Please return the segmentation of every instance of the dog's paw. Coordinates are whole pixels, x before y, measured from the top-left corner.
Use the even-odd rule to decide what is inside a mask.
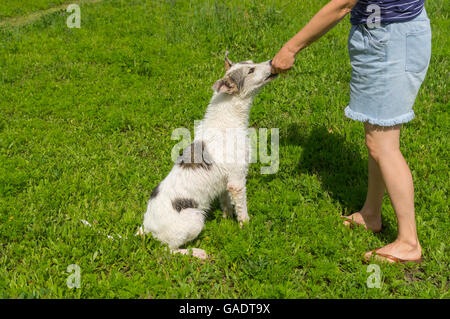
[[[207,251],[201,250],[203,249],[193,248],[192,251],[192,256],[199,258],[204,260],[208,258],[208,256],[206,252]]]
[[[247,213],[243,214],[240,215],[242,216],[238,216],[238,217],[237,220],[238,218],[240,228],[243,228],[244,225],[249,223],[249,217]]]
[[[185,255],[190,255],[192,252],[192,256],[196,257],[200,259],[204,260],[208,258],[208,256],[204,250],[197,248],[192,248],[188,249],[181,249],[171,250],[172,253],[179,253]]]
[[[239,226],[241,229],[245,226],[244,225],[248,224],[249,220],[248,219],[244,221],[240,220],[242,221],[239,221]]]
[[[221,216],[225,219],[228,218],[232,218],[233,216],[233,211],[231,210],[226,209],[222,209],[223,211],[223,215]]]

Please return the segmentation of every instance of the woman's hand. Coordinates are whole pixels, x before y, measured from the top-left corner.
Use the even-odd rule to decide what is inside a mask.
[[[290,69],[291,69],[295,61],[295,56],[296,52],[290,48],[289,49],[288,43],[281,48],[281,49],[275,56],[272,61],[272,73],[281,73],[286,72]]]

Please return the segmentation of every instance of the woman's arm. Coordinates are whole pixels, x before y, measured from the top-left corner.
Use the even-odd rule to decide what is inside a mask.
[[[317,40],[331,29],[343,18],[349,13],[359,0],[332,0],[327,4],[311,19],[307,25],[288,41],[272,60],[272,72],[277,73],[284,72],[290,69],[293,65],[295,60],[295,56],[298,52]]]

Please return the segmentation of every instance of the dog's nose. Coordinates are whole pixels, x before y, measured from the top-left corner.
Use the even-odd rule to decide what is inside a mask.
[[[272,58],[269,62],[269,65],[272,66]]]

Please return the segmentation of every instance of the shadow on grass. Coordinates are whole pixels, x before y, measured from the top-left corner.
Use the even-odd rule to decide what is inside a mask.
[[[314,127],[306,136],[305,130],[296,124],[292,124],[285,139],[280,143],[302,146],[302,155],[297,167],[299,173],[312,175],[315,174],[321,182],[324,188],[334,200],[338,201],[344,209],[343,213],[347,215],[360,209],[364,201],[367,189],[367,159],[362,159],[358,145],[347,142],[344,137],[336,133],[329,132],[327,128],[323,126]]]
[[[222,217],[223,213],[221,208],[219,199],[217,198],[211,203],[210,208],[207,213],[205,221],[207,222],[213,220],[218,220],[222,219]]]
[[[321,182],[324,189],[329,193],[332,198],[340,203],[344,210],[342,214],[347,215],[359,211],[364,203],[367,190],[367,167],[368,163],[366,158],[363,159],[358,145],[346,141],[345,138],[337,133],[329,132],[327,128],[323,126],[314,127],[308,134],[305,134],[306,129],[301,127],[297,124],[293,124],[288,128],[288,133],[285,138],[280,140],[280,143],[286,145],[296,145],[302,147],[302,153],[300,161],[296,167],[296,171],[301,174],[316,175]],[[380,239],[384,241],[391,242],[396,239],[397,230],[395,226],[383,219],[383,230],[379,235]]]
[[[302,150],[301,158],[292,174],[299,174],[316,175],[320,181],[324,190],[328,193],[333,200],[338,201],[343,208],[342,214],[347,215],[359,211],[364,203],[367,190],[367,159],[361,157],[361,153],[359,145],[346,141],[345,137],[337,133],[331,132],[324,126],[318,126],[314,127],[306,134],[307,128],[301,126],[297,124],[290,124],[287,134],[280,136],[280,145],[292,145],[301,146]],[[383,231],[379,235],[382,240],[394,241],[396,234],[396,228],[390,223],[383,222]],[[223,218],[219,201],[215,200],[207,217],[207,221]],[[272,180],[278,178],[277,174],[260,175],[261,182],[266,184]]]

